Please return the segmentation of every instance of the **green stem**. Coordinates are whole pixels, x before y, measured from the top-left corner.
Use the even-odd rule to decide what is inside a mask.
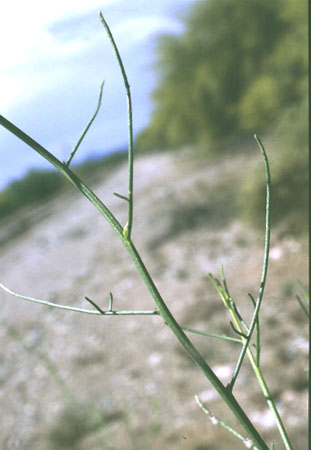
[[[255,450],[256,448],[250,443],[248,438],[246,438],[239,433],[219,418],[217,417],[208,410],[203,404],[200,399],[198,395],[195,395],[195,399],[200,408],[202,409],[205,414],[207,414],[211,421],[213,425],[219,425],[221,426],[236,437],[242,441],[246,447],[250,448]]]
[[[249,436],[260,450],[266,450],[268,447],[236,400],[232,392],[225,387],[201,355],[193,345],[173,316],[160,294],[155,284],[143,262],[137,250],[132,241],[124,238],[123,242],[127,250],[135,264],[139,273],[141,276],[154,300],[165,322],[170,328],[184,348],[188,354],[199,367],[222,398],[226,403],[243,427]]]
[[[68,165],[68,168],[79,147],[87,133],[89,129],[93,123],[100,109],[102,98],[103,87],[104,85],[104,80],[101,84],[97,107],[94,114],[93,115],[82,134],[74,148],[71,153],[66,163],[67,167]]]
[[[307,319],[309,319],[309,313],[307,309],[304,304],[299,295],[296,295],[296,298],[304,314],[306,315]]]
[[[237,331],[241,335],[241,341],[245,349],[253,369],[262,391],[267,403],[273,414],[275,418],[276,423],[285,446],[286,450],[292,450],[292,446],[290,440],[278,411],[276,407],[275,403],[271,396],[270,392],[259,365],[257,365],[256,360],[249,346],[250,337],[248,336],[243,337],[243,329],[238,316],[236,312],[233,308],[229,306],[228,299],[226,296],[227,292],[223,289],[218,280],[212,277],[215,286],[224,302],[228,309],[232,317],[235,327]],[[232,386],[230,382],[227,388],[232,391]]]
[[[257,364],[254,356],[249,347],[247,347],[247,354],[253,369],[266,401],[274,416],[276,421],[276,423],[285,446],[286,450],[293,450],[289,437],[287,433],[280,415],[278,411],[262,372],[260,368]]]
[[[236,365],[230,385],[232,390],[240,370],[251,338],[254,330],[256,326],[259,327],[259,313],[263,297],[266,282],[268,267],[270,244],[270,235],[271,223],[270,212],[271,206],[270,202],[271,190],[271,179],[268,159],[263,144],[257,135],[253,135],[261,151],[264,160],[266,177],[266,208],[265,231],[265,245],[261,279],[259,291],[254,311],[248,333]]]
[[[111,31],[101,12],[99,14],[102,23],[106,31],[111,42],[117,58],[123,79],[126,92],[128,109],[128,130],[129,128],[128,137],[128,199],[128,219],[125,230],[126,237],[131,238],[132,225],[133,221],[133,191],[134,169],[133,139],[133,119],[132,104],[130,87],[122,59],[119,51]]]
[[[91,301],[87,297],[85,298],[95,306],[95,310],[86,309],[82,308],[63,305],[43,300],[38,299],[20,294],[12,290],[0,282],[0,288],[1,288],[8,293],[18,298],[35,303],[55,308],[60,309],[86,314],[95,315],[115,316],[126,315],[145,315],[160,315],[159,310],[116,310],[108,309],[108,311],[104,311],[99,308]],[[110,307],[110,301],[109,303],[109,309]]]
[[[221,335],[213,333],[205,332],[198,330],[182,326],[182,330],[188,332],[195,334],[211,337],[234,342],[241,344],[241,340],[240,339],[224,335]]]

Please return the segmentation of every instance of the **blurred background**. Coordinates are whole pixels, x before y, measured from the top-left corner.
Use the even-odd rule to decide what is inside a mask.
[[[261,317],[261,366],[296,448],[306,448],[308,321],[296,298],[307,304],[308,258],[307,244],[308,178],[307,143],[307,2],[299,0],[159,0],[155,2],[119,0],[48,2],[31,1],[17,5],[11,2],[1,8],[0,31],[3,44],[0,77],[1,113],[62,160],[66,160],[96,108],[100,84],[105,79],[101,110],[72,163],[73,168],[114,213],[122,225],[127,221],[125,204],[111,193],[127,194],[127,107],[123,82],[111,45],[97,15],[101,9],[117,41],[132,89],[134,113],[135,153],[135,210],[133,238],[170,309],[182,325],[204,331],[234,336],[225,310],[210,281],[209,272],[217,276],[223,263],[230,292],[246,322],[251,320],[252,309],[247,292],[257,297],[263,255],[265,211],[265,178],[262,158],[253,136],[255,132],[262,138],[271,164],[272,186],[272,237],[268,277]],[[235,437],[212,425],[193,399],[196,393],[214,413],[244,434],[209,384],[184,353],[160,317],[98,317],[81,315],[30,304],[0,291],[0,359],[0,397],[3,413],[0,418],[0,447],[6,450],[87,450],[159,450],[223,450],[242,447]],[[87,308],[85,295],[107,309],[109,292],[113,292],[115,309],[154,309],[153,301],[113,232],[94,208],[36,153],[0,127],[0,214],[1,282],[19,293],[62,304]],[[234,391],[257,428],[277,449],[282,447],[276,426],[249,366],[246,362]],[[192,340],[223,382],[229,382],[239,353],[239,345],[190,334]]]

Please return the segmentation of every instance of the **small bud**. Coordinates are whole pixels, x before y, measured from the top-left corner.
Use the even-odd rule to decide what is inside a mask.
[[[126,239],[128,239],[128,230],[129,232],[128,227],[128,223],[126,223],[125,227],[123,229],[123,237]]]

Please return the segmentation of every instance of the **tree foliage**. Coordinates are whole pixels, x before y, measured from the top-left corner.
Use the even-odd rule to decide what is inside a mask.
[[[32,169],[25,176],[20,179],[11,182],[4,190],[0,192],[0,219],[1,219],[27,205],[35,204],[46,200],[46,199],[60,190],[64,187],[64,181],[60,174],[55,171],[49,170],[40,170]]]
[[[198,143],[213,144],[221,139],[241,135],[248,135],[265,131],[276,121],[282,110],[300,100],[305,94],[307,82],[307,14],[305,1],[299,0],[209,0],[197,2],[184,18],[185,32],[180,35],[166,35],[159,38],[157,66],[158,85],[153,94],[154,109],[150,124],[138,137],[138,146],[144,149],[153,148],[177,147],[183,144]]]

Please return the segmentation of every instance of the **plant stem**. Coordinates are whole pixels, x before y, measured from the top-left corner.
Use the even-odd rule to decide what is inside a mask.
[[[264,292],[267,276],[269,256],[270,246],[270,238],[271,220],[270,216],[271,204],[270,200],[271,192],[271,181],[269,163],[263,144],[257,135],[253,135],[261,151],[264,160],[266,177],[266,208],[265,231],[265,245],[261,279],[260,284],[259,291],[254,311],[248,333],[236,365],[230,385],[232,390],[245,356],[251,338],[256,325],[259,330],[259,314]]]
[[[126,92],[128,109],[128,177],[128,220],[126,225],[124,228],[126,236],[130,239],[132,230],[133,218],[133,191],[134,169],[133,139],[133,119],[132,104],[130,87],[122,59],[112,33],[108,25],[101,12],[99,14],[102,23],[108,35],[114,49],[121,72]]]
[[[94,114],[93,115],[90,120],[83,132],[77,143],[73,149],[66,163],[67,166],[70,167],[69,166],[79,147],[87,133],[89,129],[93,123],[100,109],[102,99],[102,95],[104,83],[104,81],[103,80],[100,86],[100,90],[97,107]]]
[[[247,354],[262,391],[269,407],[272,411],[278,428],[286,449],[288,450],[292,450],[292,447],[284,425],[276,407],[274,400],[272,398],[266,382],[259,366],[257,362],[259,358],[258,349],[257,350],[256,360],[249,346],[250,340],[250,332],[246,335],[244,335],[240,317],[235,307],[232,306],[235,304],[229,294],[226,283],[224,281],[224,288],[214,276],[210,274],[210,277],[216,288],[226,307],[229,311],[233,320],[233,325],[235,330],[239,335],[244,349]],[[227,388],[232,391],[233,383],[231,382],[237,379],[233,377]],[[241,358],[240,356],[237,366],[240,370],[241,364]],[[236,369],[233,374],[236,375]],[[256,345],[259,345],[258,340]],[[257,339],[259,339],[258,335]]]
[[[132,241],[124,238],[123,242],[127,250],[135,264],[137,269],[151,294],[165,322],[170,328],[184,348],[188,354],[199,367],[228,406],[236,417],[259,450],[267,450],[268,448],[262,438],[236,400],[232,392],[225,387],[201,355],[193,345],[173,316],[160,294],[155,284],[143,262],[137,250]]]
[[[276,406],[259,365],[257,365],[256,360],[253,353],[249,347],[249,337],[245,338],[241,337],[243,343],[247,350],[246,351],[254,372],[262,391],[267,403],[273,414],[275,418],[276,423],[285,446],[286,450],[292,450],[292,446],[288,435]],[[242,332],[243,330],[241,325],[233,310],[230,310],[235,325],[238,331]]]
[[[1,288],[8,293],[18,298],[35,303],[59,309],[93,315],[118,316],[137,316],[156,315],[160,315],[159,310],[116,310],[108,309],[108,312],[101,309],[92,301],[89,298],[85,297],[95,308],[94,310],[87,309],[58,304],[44,300],[42,300],[20,294],[10,289],[2,283],[0,281],[0,288]],[[110,301],[109,303],[109,309],[110,307]]]
[[[213,425],[219,425],[221,426],[243,442],[246,447],[253,449],[257,448],[255,447],[250,443],[248,439],[243,436],[227,424],[217,417],[210,412],[203,404],[200,399],[198,395],[195,395],[195,399],[200,408],[202,409],[205,414],[207,414],[211,421]]]
[[[240,339],[224,335],[221,335],[213,333],[206,332],[194,329],[187,327],[181,326],[182,330],[188,332],[195,334],[211,337],[229,341],[236,342],[240,344],[241,344],[241,340]]]

